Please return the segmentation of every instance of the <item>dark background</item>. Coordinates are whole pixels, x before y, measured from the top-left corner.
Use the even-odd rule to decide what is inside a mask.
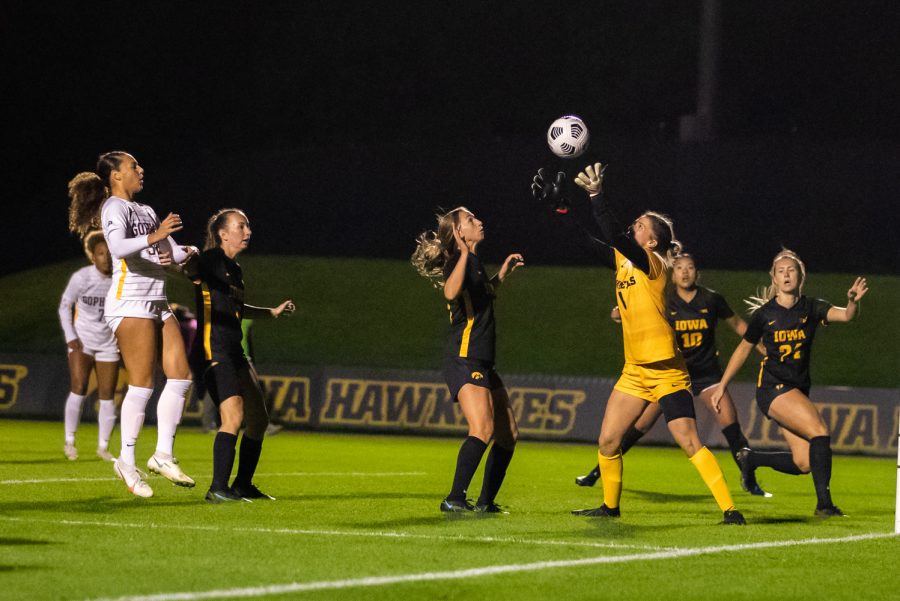
[[[408,258],[416,234],[432,224],[435,209],[465,204],[487,223],[486,258],[494,261],[517,249],[532,263],[585,264],[592,259],[529,193],[530,178],[539,166],[560,167],[572,176],[590,160],[608,161],[607,191],[623,205],[623,220],[649,207],[674,217],[677,234],[705,267],[765,270],[781,244],[799,251],[811,270],[896,274],[900,250],[896,204],[900,190],[900,6],[895,2],[723,1],[716,141],[699,143],[679,140],[679,118],[695,112],[700,1],[616,2],[536,3],[416,2],[254,2],[241,5],[196,2],[4,3],[0,23],[4,128],[2,273],[8,273],[79,255],[79,243],[66,231],[66,182],[78,171],[93,169],[98,153],[119,148],[132,152],[146,169],[146,186],[139,198],[161,214],[180,212],[187,226],[177,240],[200,245],[206,217],[225,205],[245,208],[254,230],[254,253]],[[588,155],[572,162],[555,161],[544,142],[547,125],[557,116],[581,114],[593,135]],[[572,199],[584,198],[572,185]]]

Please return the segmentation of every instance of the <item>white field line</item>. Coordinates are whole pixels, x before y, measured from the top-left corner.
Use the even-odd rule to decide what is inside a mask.
[[[310,529],[212,526],[145,523],[129,523],[97,521],[33,519],[0,516],[0,521],[11,521],[23,523],[48,523],[58,525],[143,529],[206,531],[220,533],[226,532],[237,533],[251,533],[325,537],[335,536],[420,540],[434,540],[460,542],[492,543],[539,546],[565,546],[580,547],[649,550],[659,551],[670,548],[650,545],[636,545],[616,543],[535,539],[520,537],[470,536],[462,535],[437,535],[421,534],[393,531],[365,531]]]
[[[376,477],[401,477],[426,476],[427,472],[282,472],[278,473],[257,473],[256,475],[262,477]],[[113,481],[118,480],[113,476],[108,477],[74,478],[18,479],[0,480],[0,484],[5,485],[38,484],[51,483],[67,483]]]
[[[312,591],[381,586],[414,582],[457,580],[495,575],[607,564],[615,564],[642,561],[685,558],[694,556],[806,545],[846,543],[898,536],[892,533],[872,533],[835,538],[820,538],[676,549],[646,553],[616,556],[602,556],[579,559],[547,561],[519,564],[498,565],[450,571],[403,574],[388,576],[376,576],[352,579],[317,581],[191,592],[175,592],[96,599],[90,601],[196,601],[206,599],[249,598]]]

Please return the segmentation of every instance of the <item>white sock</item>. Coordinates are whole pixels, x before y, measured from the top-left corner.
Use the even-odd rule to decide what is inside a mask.
[[[109,440],[114,427],[116,420],[115,404],[113,400],[99,400],[98,423],[99,430],[98,441],[98,449],[108,449]]]
[[[188,391],[192,383],[192,380],[168,379],[157,403],[157,419],[158,437],[156,452],[165,456],[172,456],[176,429],[181,420]]]
[[[144,388],[129,385],[128,389],[122,403],[121,416],[121,443],[120,460],[131,466],[135,466],[135,445],[144,420],[146,406],[153,392],[153,388]]]
[[[65,439],[66,444],[74,445],[76,432],[81,418],[82,409],[85,395],[80,395],[70,392],[66,400],[64,413]]]

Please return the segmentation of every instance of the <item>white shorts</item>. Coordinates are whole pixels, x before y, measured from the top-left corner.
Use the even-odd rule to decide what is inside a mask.
[[[120,359],[119,351],[117,346],[114,342],[111,346],[105,346],[101,348],[91,348],[85,345],[81,350],[83,354],[93,357],[95,361],[102,362],[117,363]],[[73,349],[68,348],[69,353],[73,352]]]
[[[115,300],[107,297],[104,315],[107,324],[111,331],[115,332],[122,319],[127,317],[149,319],[161,324],[167,319],[174,316],[166,300]]]

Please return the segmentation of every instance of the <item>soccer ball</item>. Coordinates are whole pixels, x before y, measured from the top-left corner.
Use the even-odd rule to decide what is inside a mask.
[[[575,158],[580,156],[587,148],[589,141],[589,132],[584,122],[579,117],[570,115],[558,118],[550,126],[547,133],[547,142],[552,152],[560,158]]]

